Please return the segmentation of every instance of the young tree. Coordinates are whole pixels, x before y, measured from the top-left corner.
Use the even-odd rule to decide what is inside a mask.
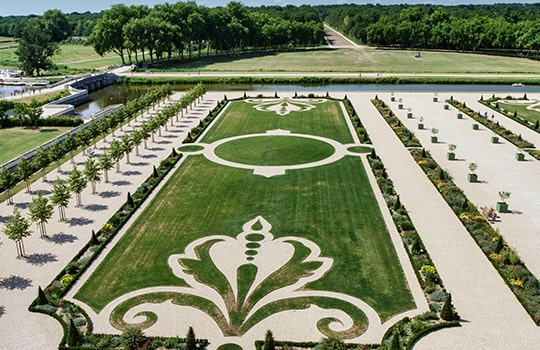
[[[14,176],[7,168],[3,167],[0,170],[0,189],[5,190],[8,196],[7,201],[8,204],[13,204],[13,200],[11,190],[12,192],[13,187],[15,184],[15,180]]]
[[[78,207],[82,206],[82,198],[81,194],[87,184],[87,181],[82,172],[77,169],[75,165],[74,165],[72,170],[69,174],[68,180],[69,188],[71,192],[75,193],[76,196],[77,206]]]
[[[26,109],[26,113],[29,121],[32,126],[32,128],[37,129],[38,127],[38,122],[41,117],[43,113],[43,110],[40,104],[37,100],[33,99],[28,105]]]
[[[109,181],[108,175],[108,171],[113,168],[114,164],[109,152],[106,151],[102,153],[98,159],[99,168],[103,170],[104,171],[105,183],[108,183]]]
[[[64,154],[69,152],[71,161],[71,163],[74,163],[74,151],[77,147],[77,142],[74,136],[72,135],[68,135],[63,141],[61,144]]]
[[[121,142],[115,139],[110,144],[110,148],[109,152],[111,157],[116,163],[116,172],[120,174],[120,160],[123,156],[124,154],[124,150]]]
[[[25,251],[24,247],[23,238],[31,235],[32,231],[29,229],[30,225],[30,222],[22,216],[20,211],[18,208],[14,208],[13,215],[10,216],[3,229],[3,231],[7,237],[15,242],[17,251],[17,257],[20,258],[25,256]]]
[[[193,328],[190,326],[188,330],[188,332],[186,336],[186,349],[189,350],[195,350],[197,349],[196,340]]]
[[[265,335],[265,339],[263,345],[263,350],[274,350],[275,348],[274,340],[272,332],[269,330],[268,329]]]
[[[139,156],[139,146],[141,143],[144,137],[142,131],[140,130],[135,130],[131,135],[132,140],[135,147],[136,152],[136,156]]]
[[[130,136],[129,135],[125,135],[121,137],[122,147],[123,152],[126,156],[126,163],[129,164],[130,162],[129,153],[133,150],[134,146],[134,142]]]
[[[56,140],[49,148],[49,156],[51,160],[52,161],[56,162],[57,168],[57,172],[63,171],[61,169],[61,160],[64,153],[61,145]]]
[[[52,216],[53,214],[53,205],[50,203],[48,198],[42,195],[41,191],[38,191],[37,196],[33,197],[31,202],[29,208],[30,219],[35,222],[38,226],[40,231],[40,235],[42,238],[47,237],[46,229],[45,225]]]
[[[54,185],[53,184],[51,200],[52,204],[58,206],[59,210],[60,220],[64,221],[66,219],[65,210],[67,207],[71,198],[71,194],[68,186],[65,181],[58,178]]]
[[[28,193],[31,192],[31,185],[30,178],[33,172],[33,168],[31,163],[25,158],[21,157],[17,165],[17,174],[25,183],[26,192]]]
[[[40,169],[42,179],[43,183],[47,181],[46,174],[47,174],[46,169],[49,164],[51,160],[49,156],[48,152],[45,148],[41,147],[37,150],[36,154],[32,160],[35,169]]]
[[[92,194],[96,194],[96,183],[100,181],[101,179],[101,174],[97,163],[96,162],[93,158],[88,158],[85,162],[83,173],[87,181],[91,183],[92,190]]]
[[[22,127],[26,119],[28,119],[27,106],[27,105],[23,103],[18,103],[13,110],[13,115],[15,119],[19,121],[19,126]]]

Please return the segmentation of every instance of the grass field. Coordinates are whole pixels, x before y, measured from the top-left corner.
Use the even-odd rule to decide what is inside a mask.
[[[535,100],[526,101],[520,100],[510,101],[504,102],[506,101],[502,100],[498,101],[499,107],[504,109],[512,113],[515,111],[517,112],[518,116],[534,124],[536,121],[540,121],[540,106],[539,101]],[[528,109],[527,107],[534,104],[536,105],[535,109]],[[528,103],[521,103],[526,102]]]
[[[120,64],[121,60],[119,56],[110,52],[102,57],[95,52],[92,46],[86,45],[68,45],[64,44],[60,46],[60,51],[52,59],[53,63],[73,69],[99,70],[103,70],[112,65]],[[15,53],[16,48],[11,44],[5,43],[4,48],[0,42],[0,68],[14,68],[18,66],[18,59]]]
[[[66,127],[44,127],[37,129],[24,128],[16,127],[17,128],[0,129],[0,151],[0,164],[3,164],[12,159],[42,144],[67,131],[72,128]]]
[[[307,284],[303,289],[343,293],[363,300],[376,310],[383,321],[414,307],[414,303],[361,161],[358,157],[349,156],[330,164],[313,168],[289,171],[284,175],[267,178],[256,175],[250,170],[226,167],[209,161],[202,155],[189,155],[180,167],[80,289],[74,297],[99,311],[116,298],[126,293],[153,286],[168,286],[187,287],[189,282],[175,276],[167,264],[169,256],[183,253],[187,245],[206,236],[215,235],[237,237],[245,223],[261,214],[271,225],[274,237],[300,237],[313,242],[321,248],[320,256],[333,258],[332,267],[322,277]],[[233,102],[201,142],[207,143],[237,135],[259,133],[279,128],[298,133],[325,136],[344,143],[353,142],[338,104],[334,102],[325,102],[309,112],[295,113],[284,117],[253,110],[253,105],[243,102]],[[243,308],[250,302],[242,303],[242,311],[235,308],[231,313],[231,324],[227,324],[216,310],[208,306],[204,298],[183,295],[172,299],[177,302],[204,310],[219,323],[227,334],[238,335],[261,319],[282,310],[305,308],[310,304],[350,311],[359,329],[365,328],[365,319],[361,312],[343,302],[322,297],[306,298],[270,304],[244,322]],[[261,298],[269,291],[294,281],[316,265],[301,262],[308,252],[299,245],[291,259],[294,263],[272,275],[253,292],[253,298]],[[214,265],[181,260],[190,271],[198,271],[197,280],[227,295],[227,284]],[[242,265],[238,272],[239,293],[244,296],[252,281],[253,272],[248,265]],[[113,319],[120,320],[122,312],[142,300],[162,301],[171,296],[153,294],[136,302],[132,300],[113,315]],[[211,242],[197,250],[197,256],[207,257],[210,253]],[[267,158],[270,163],[277,164],[283,155],[272,153]],[[242,145],[247,148],[255,148],[257,141],[254,137],[252,142]],[[314,147],[311,157],[319,157],[320,148]],[[248,248],[256,248],[259,243],[253,242]]]
[[[416,51],[402,50],[383,50],[370,47],[364,47],[357,49],[327,49],[277,53],[255,54],[236,56],[210,57],[188,62],[175,63],[164,70],[177,71],[265,72],[370,72],[393,73],[540,73],[540,62],[522,58],[448,52],[422,52],[422,59],[414,58]],[[53,63],[73,69],[88,70],[102,70],[112,65],[120,64],[121,60],[116,54],[108,53],[103,57],[99,56],[90,45],[68,45],[60,45],[60,53],[53,57]],[[17,67],[17,59],[13,43],[6,40],[5,44],[0,41],[0,68]]]
[[[367,47],[369,48],[355,49],[318,50],[281,53],[270,53],[263,55],[244,58],[236,57],[211,58],[184,64],[171,68],[171,70],[183,69],[188,70],[215,71],[248,72],[368,72],[395,73],[529,73],[540,72],[540,62],[529,59],[446,52],[422,52],[422,59],[414,59],[415,51],[399,50],[383,50]]]

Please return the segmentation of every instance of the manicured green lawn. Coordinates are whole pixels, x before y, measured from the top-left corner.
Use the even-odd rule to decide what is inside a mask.
[[[303,164],[318,161],[326,158],[334,153],[334,148],[325,142],[299,137],[275,136],[258,136],[260,137],[245,138],[225,143],[216,148],[216,154],[221,158],[230,161],[243,164],[272,166],[277,165],[284,165]]]
[[[498,102],[500,108],[504,108],[507,111],[512,113],[517,112],[518,116],[534,124],[536,121],[540,121],[540,104],[534,109],[527,109],[527,107],[533,104],[537,104],[540,102],[537,100],[531,100],[530,103],[525,104],[519,103],[507,103],[500,101]],[[522,100],[516,100],[520,102]]]
[[[16,127],[17,128],[0,129],[0,156],[0,165],[36,147],[71,129],[68,127],[44,127],[37,129],[24,128]]]
[[[383,321],[415,306],[360,158],[356,156],[348,156],[328,165],[302,170],[289,170],[286,174],[268,178],[254,175],[252,171],[227,167],[209,161],[202,155],[192,155],[187,157],[175,173],[77,293],[74,297],[99,311],[116,298],[129,292],[153,286],[188,286],[187,282],[173,275],[168,265],[169,256],[183,253],[187,245],[203,237],[213,235],[237,236],[245,223],[261,215],[271,224],[274,237],[298,237],[310,240],[321,248],[320,256],[333,258],[332,267],[318,280],[309,283],[302,289],[343,293],[363,300],[376,310]],[[334,102],[321,103],[312,111],[280,116],[255,110],[246,102],[233,102],[202,142],[210,142],[235,135],[258,133],[279,128],[305,134],[321,135],[346,143],[353,142],[338,104]],[[269,304],[244,322],[244,308],[250,307],[252,298],[256,300],[269,291],[290,283],[313,269],[318,265],[301,262],[309,251],[297,243],[290,263],[263,282],[264,288],[256,289],[242,307],[231,311],[231,323],[226,322],[220,313],[203,298],[185,295],[173,298],[175,303],[192,305],[210,314],[228,335],[241,334],[258,321],[281,310],[302,309],[313,303],[323,307],[338,308],[350,313],[355,320],[354,328],[360,330],[366,327],[364,314],[346,302],[323,297],[300,298]],[[199,263],[195,260],[181,261],[191,271],[196,271],[198,281],[211,286],[227,299],[230,294],[227,283],[212,263]],[[238,272],[239,294],[244,295],[249,287],[254,273],[252,266],[243,264]],[[170,299],[170,295],[163,293],[142,299],[160,301]],[[198,257],[208,257],[211,245],[207,244],[197,251]],[[121,312],[117,310],[112,317],[121,324]],[[274,163],[282,156],[275,154],[268,161]],[[120,309],[125,310],[129,307],[124,305]]]

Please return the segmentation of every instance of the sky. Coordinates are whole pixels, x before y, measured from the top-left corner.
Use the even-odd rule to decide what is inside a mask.
[[[167,2],[171,3],[178,2],[174,0],[71,0],[1,0],[0,9],[0,16],[37,14],[40,15],[48,9],[58,9],[65,13],[78,12],[99,12],[110,8],[112,4],[122,3],[128,5],[139,5],[144,4],[151,7],[157,4]],[[381,5],[407,3],[408,4],[420,4],[425,3],[446,5],[469,4],[517,3],[539,3],[540,0],[238,0],[246,6],[277,5],[283,6],[288,4],[295,5],[308,4],[312,5],[349,3],[364,4],[368,3]],[[209,7],[224,6],[231,0],[196,0],[197,4]]]

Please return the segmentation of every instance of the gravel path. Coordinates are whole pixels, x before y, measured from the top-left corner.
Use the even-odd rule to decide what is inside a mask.
[[[461,328],[447,329],[436,332],[420,340],[414,349],[531,349],[536,348],[540,339],[540,331],[492,266],[454,214],[396,136],[369,101],[374,95],[368,94],[350,93],[349,95],[367,128],[378,154],[385,164],[397,191],[433,260],[448,291],[452,293],[453,302],[463,320]],[[460,135],[471,129],[470,122],[459,120],[462,124],[450,127],[442,122],[450,118],[443,113],[443,103],[432,103],[432,94],[418,94],[403,95],[405,109],[409,105],[413,106],[413,113],[424,116],[426,125],[436,125],[441,129],[440,138],[444,140],[448,133]],[[459,149],[474,149],[476,141],[474,137],[464,137],[459,144]],[[478,156],[487,164],[497,161],[497,154],[478,151]],[[421,141],[430,151],[441,145],[431,145],[427,140],[429,131],[416,132]],[[377,94],[398,113],[397,103],[390,103],[390,94]],[[505,168],[505,172],[511,172],[515,176],[527,178],[528,174],[521,174],[520,169]],[[484,202],[491,203],[494,199],[491,194]],[[518,204],[516,200],[512,205],[526,207],[527,203]],[[438,162],[442,157],[434,152]]]

